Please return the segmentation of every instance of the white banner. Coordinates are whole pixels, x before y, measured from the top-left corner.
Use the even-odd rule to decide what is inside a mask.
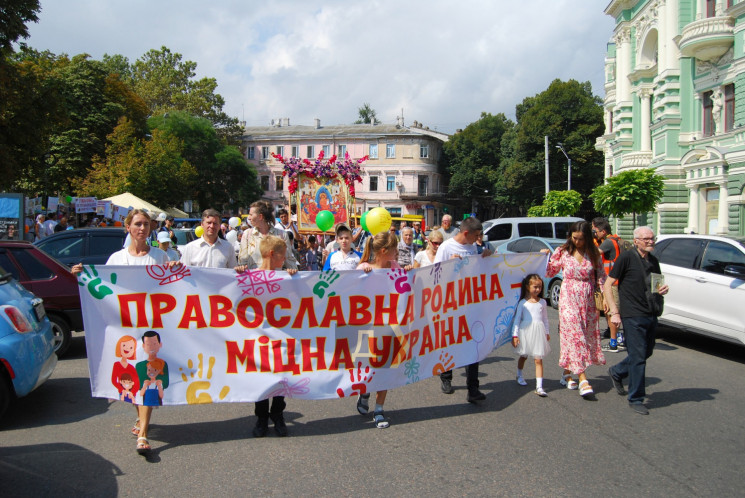
[[[112,201],[106,200],[97,200],[96,207],[96,214],[101,217],[109,219],[112,218],[112,208],[113,204]]]
[[[517,304],[521,279],[528,273],[543,273],[547,260],[545,255],[534,253],[465,258],[406,272],[402,270],[300,272],[290,277],[286,272],[250,271],[241,274],[225,269],[116,266],[86,267],[80,277],[86,341],[93,396],[155,405],[255,401],[278,395],[304,399],[334,398],[399,387],[484,358],[495,348],[510,340],[509,324]]]
[[[75,201],[75,210],[77,214],[88,213],[96,213],[97,199],[94,197],[78,197]]]

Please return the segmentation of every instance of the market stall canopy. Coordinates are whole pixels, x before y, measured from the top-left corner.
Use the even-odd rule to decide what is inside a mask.
[[[168,212],[130,193],[121,194],[103,199],[103,200],[110,201],[115,205],[125,207],[131,207],[137,209],[145,209],[149,212],[159,214]]]

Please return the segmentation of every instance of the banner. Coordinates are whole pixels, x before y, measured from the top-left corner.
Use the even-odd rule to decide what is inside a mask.
[[[526,273],[544,273],[547,256],[536,253],[469,257],[408,271],[400,270],[301,272],[291,276],[284,272],[253,270],[239,274],[232,270],[189,267],[86,266],[79,279],[93,396],[154,405],[257,401],[275,396],[309,399],[337,398],[398,387],[480,360],[512,337],[508,327],[518,300],[520,284]]]
[[[94,197],[77,197],[75,203],[75,211],[77,214],[90,213],[96,213],[97,199]]]

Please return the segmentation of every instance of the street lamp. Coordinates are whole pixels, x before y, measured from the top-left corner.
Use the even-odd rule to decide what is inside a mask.
[[[568,163],[568,185],[567,190],[571,190],[571,160],[568,155],[562,143],[557,143],[559,144],[555,147],[560,150],[564,154],[567,159]]]

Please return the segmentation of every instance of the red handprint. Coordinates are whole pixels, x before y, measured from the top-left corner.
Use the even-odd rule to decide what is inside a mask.
[[[440,353],[440,362],[435,365],[433,369],[433,375],[438,375],[444,372],[452,370],[452,369],[455,364],[451,355],[445,351]]]
[[[374,376],[375,372],[371,370],[369,365],[365,366],[364,371],[362,368],[362,363],[360,360],[356,368],[349,369],[350,380],[352,383],[351,387],[352,391],[347,395],[350,396],[366,394],[367,390],[367,384],[369,384]],[[343,388],[337,388],[337,393],[340,398],[346,397]]]

